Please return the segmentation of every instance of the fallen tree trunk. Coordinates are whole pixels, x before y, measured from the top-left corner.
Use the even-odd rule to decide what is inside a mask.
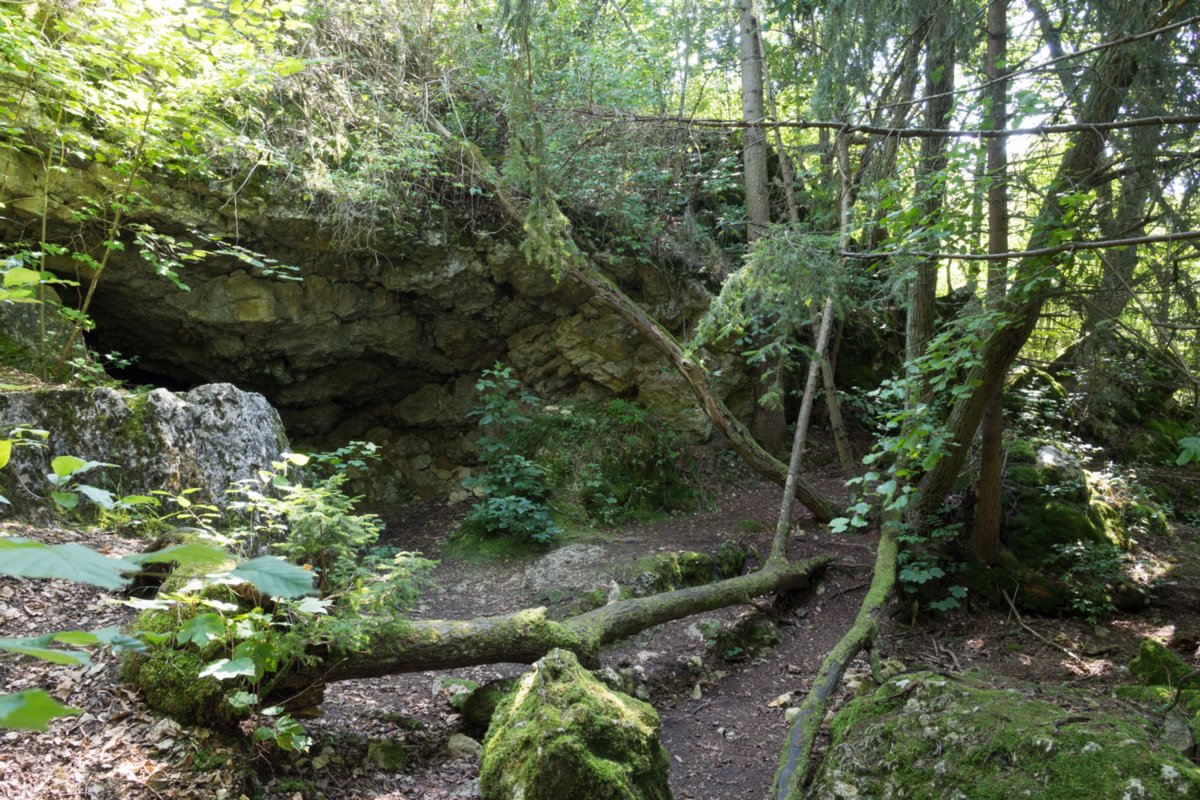
[[[316,666],[297,666],[274,686],[273,694],[279,695],[342,680],[497,663],[532,663],[554,648],[570,649],[585,664],[596,665],[601,647],[664,622],[749,601],[756,596],[803,588],[832,560],[827,555],[796,562],[771,562],[756,572],[710,584],[615,602],[560,622],[547,619],[544,608],[528,609],[505,615],[460,621],[364,618],[351,646],[329,643]]]

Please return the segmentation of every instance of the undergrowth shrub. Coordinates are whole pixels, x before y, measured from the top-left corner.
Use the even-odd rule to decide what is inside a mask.
[[[475,492],[480,499],[469,513],[463,525],[464,532],[508,537],[523,542],[548,544],[559,534],[559,528],[551,518],[546,499],[550,492],[542,467],[517,451],[515,440],[516,432],[528,425],[531,413],[539,404],[538,398],[522,390],[511,369],[498,362],[492,369],[484,371],[475,387],[480,396],[480,405],[470,413],[478,419],[482,432],[478,444],[483,473],[464,480],[464,487]]]
[[[475,384],[482,401],[476,412],[483,434],[478,442],[484,472],[463,482],[481,498],[464,522],[465,531],[499,535],[546,544],[560,532],[556,520],[574,526],[615,525],[628,519],[643,519],[669,511],[695,508],[701,496],[681,464],[682,456],[676,434],[652,414],[626,399],[570,402],[542,407],[538,398],[522,391],[510,368],[498,363]]]
[[[665,512],[696,508],[700,496],[683,463],[683,456],[676,434],[651,413],[632,402],[618,398],[606,401],[580,401],[544,407],[527,425],[515,433],[516,446],[543,466],[551,491],[549,503],[553,512],[565,521],[586,525],[616,525],[628,519],[645,519]]]

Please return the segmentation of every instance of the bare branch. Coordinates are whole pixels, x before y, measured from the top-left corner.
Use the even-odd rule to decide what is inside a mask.
[[[1194,230],[1174,233],[1117,239],[1065,243],[1061,245],[1020,251],[1013,251],[991,254],[969,253],[946,253],[902,250],[867,252],[840,252],[841,257],[861,259],[875,259],[898,256],[973,261],[995,261],[1018,258],[1023,258],[1072,252],[1124,247],[1139,245],[1193,240],[1200,239],[1200,231]]]
[[[1001,130],[978,129],[900,128],[872,125],[857,125],[844,122],[796,119],[748,123],[743,121],[712,118],[684,118],[669,116],[624,114],[620,111],[600,108],[564,110],[583,116],[617,119],[629,122],[684,125],[689,127],[706,128],[737,129],[750,127],[761,128],[824,129],[848,133],[900,138],[967,138],[986,139],[1033,135],[1039,136],[1087,131],[1101,132],[1149,126],[1192,125],[1200,123],[1200,115],[1162,115],[1093,123],[1075,123],[1024,127]]]

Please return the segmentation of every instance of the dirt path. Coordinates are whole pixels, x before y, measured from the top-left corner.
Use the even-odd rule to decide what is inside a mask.
[[[281,800],[428,800],[478,797],[477,760],[446,749],[462,722],[449,705],[448,677],[485,681],[521,672],[521,665],[504,665],[346,682],[329,687],[322,717],[304,721],[316,742],[309,754],[300,758],[248,759],[248,746],[154,717],[117,680],[114,656],[101,652],[92,667],[73,669],[0,657],[0,683],[8,692],[39,685],[87,713],[57,722],[48,734],[0,733],[0,798],[27,799],[238,798],[243,794]],[[803,693],[820,660],[852,620],[869,576],[873,547],[865,538],[811,533],[793,544],[792,556],[832,552],[839,562],[784,615],[779,645],[758,655],[713,653],[702,634],[708,623],[729,622],[748,612],[743,606],[663,625],[605,653],[604,664],[626,677],[661,713],[664,742],[672,758],[671,786],[680,800],[727,800],[766,796],[785,731],[785,709],[773,700],[788,692]],[[1189,624],[1195,629],[1194,577],[1200,574],[1200,552],[1194,530],[1186,529],[1173,545],[1191,577],[1159,596],[1165,604],[1100,627],[1075,620],[1026,620],[1027,628],[995,611],[911,627],[895,615],[887,621],[883,655],[949,672],[981,667],[1031,680],[1065,681],[1104,688],[1135,652],[1139,637],[1150,633],[1186,646]],[[633,527],[576,545],[602,548],[601,563],[616,566],[658,550],[714,550],[723,539],[737,538],[765,553],[778,504],[777,488],[749,480],[717,495],[717,510]],[[92,628],[127,622],[133,612],[111,602],[111,595],[71,583],[0,579],[0,631],[10,636],[74,628]],[[447,618],[508,611],[540,601],[530,590],[527,561],[484,564],[444,558],[434,576],[441,588],[426,591],[420,616]],[[444,553],[444,533],[455,525],[461,510],[434,505],[411,509],[388,526],[391,542],[436,558]],[[78,541],[118,554],[136,549],[139,544],[104,533],[51,529],[32,531],[12,526],[4,532],[56,541]],[[373,741],[401,741],[408,758],[403,767],[384,769],[368,756]],[[550,599],[552,605],[570,603],[570,595]]]

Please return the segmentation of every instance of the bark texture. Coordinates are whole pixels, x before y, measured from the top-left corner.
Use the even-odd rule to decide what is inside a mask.
[[[278,695],[342,680],[497,663],[532,663],[556,648],[572,651],[587,665],[596,665],[601,647],[664,622],[740,603],[761,595],[804,588],[832,559],[823,556],[796,562],[772,561],[756,572],[706,585],[615,602],[560,622],[548,619],[544,608],[527,609],[510,614],[467,620],[414,620],[387,618],[364,618],[352,649],[332,642],[317,665],[296,667],[276,689]]]

